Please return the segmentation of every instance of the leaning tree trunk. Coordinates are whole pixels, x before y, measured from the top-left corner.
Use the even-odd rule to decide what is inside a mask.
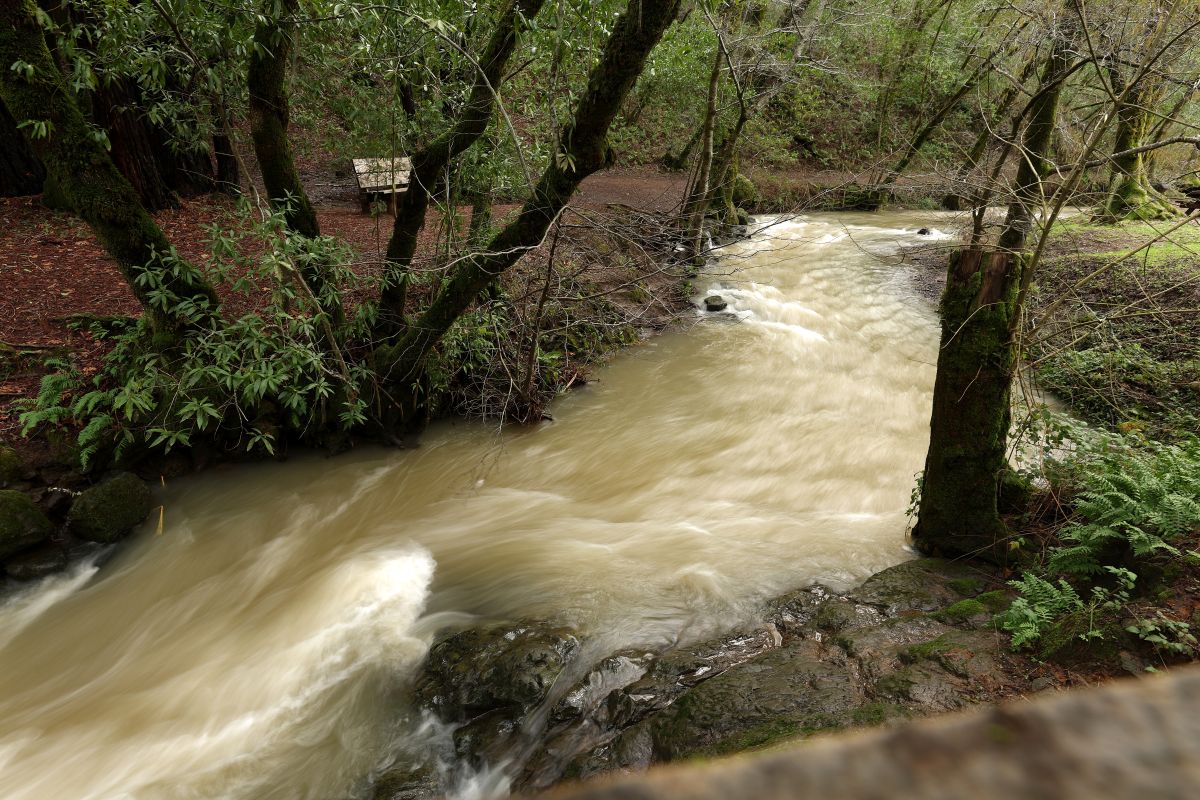
[[[1142,84],[1129,87],[1127,92],[1118,68],[1114,67],[1111,71],[1114,91],[1120,99],[1117,109],[1117,127],[1114,147],[1109,190],[1097,219],[1113,222],[1127,219],[1154,220],[1169,219],[1178,215],[1178,208],[1151,187],[1146,168],[1145,153],[1126,153],[1142,146],[1150,129],[1151,118],[1146,103],[1151,92]]]
[[[116,167],[102,144],[94,138],[46,45],[33,0],[0,2],[0,64],[23,62],[33,67],[29,76],[7,69],[0,70],[0,96],[15,119],[47,123],[48,134],[31,136],[28,144],[47,170],[47,177],[65,194],[71,208],[92,227],[103,246],[117,264],[158,332],[174,332],[186,324],[208,321],[217,311],[217,299],[210,286],[193,266],[179,260],[167,267],[161,256],[174,253],[169,241],[139,202],[136,192]]]
[[[300,0],[282,0],[278,5],[270,1],[255,30],[254,44],[248,64],[247,79],[252,140],[269,202],[274,209],[282,209],[287,228],[302,237],[313,238],[320,236],[318,219],[296,168],[287,132],[290,115],[290,102],[286,85],[288,64],[294,43],[295,19]],[[298,271],[305,288],[334,326],[341,326],[345,315],[338,289],[328,277],[325,263],[320,258],[308,258],[298,263]]]
[[[1068,59],[1063,41],[1055,39],[1038,93],[1031,102],[1013,198],[997,248],[971,247],[952,256],[941,304],[941,336],[931,416],[930,438],[913,541],[922,552],[946,556],[976,556],[1001,559],[1007,528],[998,511],[1001,492],[1012,475],[1006,456],[1011,412],[1010,391],[1019,357],[1015,335],[1021,314],[1022,288],[1030,262],[1024,251],[1042,193],[1042,180],[1051,170],[1048,160]]]
[[[647,58],[678,13],[681,0],[633,0],[616,21],[600,59],[590,74],[587,89],[581,98],[571,121],[561,132],[559,150],[546,167],[531,198],[524,204],[518,216],[493,238],[487,248],[461,261],[432,303],[396,344],[382,346],[375,352],[378,374],[388,376],[388,392],[399,401],[391,407],[388,423],[414,422],[422,398],[415,397],[427,360],[436,345],[488,285],[519,260],[524,253],[537,246],[583,180],[612,161],[606,135],[621,105],[643,68]]]
[[[0,196],[21,196],[41,193],[46,173],[41,163],[33,153],[4,104],[0,102]]]
[[[286,224],[290,230],[310,238],[320,235],[317,217],[304,188],[295,164],[287,133],[290,114],[290,104],[286,86],[287,67],[291,52],[299,0],[281,0],[280,4],[269,3],[255,31],[254,42],[248,65],[247,78],[252,139],[269,202],[276,208],[284,208]]]
[[[710,179],[714,157],[713,139],[717,113],[717,97],[724,54],[718,41],[714,63],[709,79],[705,115],[701,131],[699,160],[695,179],[683,208],[683,215],[686,222],[685,245],[690,263],[697,266],[703,261],[704,218],[710,198]]]
[[[433,190],[452,159],[469,149],[486,131],[496,105],[496,95],[525,20],[532,20],[540,11],[545,0],[512,0],[501,14],[478,62],[479,67],[467,100],[450,129],[412,156],[409,186],[400,199],[386,254],[387,265],[376,334],[386,338],[397,338],[403,331],[410,268]]]

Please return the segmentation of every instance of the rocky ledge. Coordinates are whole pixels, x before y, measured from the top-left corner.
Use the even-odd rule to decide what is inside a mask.
[[[129,472],[115,472],[93,484],[69,469],[52,464],[41,471],[27,465],[12,448],[0,444],[0,594],[17,582],[36,580],[66,567],[70,558],[92,551],[98,545],[110,544],[125,537],[148,516],[151,509],[151,491],[142,479]]]
[[[818,586],[790,593],[768,605],[759,624],[712,641],[662,652],[624,651],[580,664],[588,650],[571,630],[536,622],[470,629],[449,636],[434,647],[414,690],[418,705],[452,727],[450,751],[429,755],[422,765],[403,758],[375,782],[375,800],[394,800],[438,796],[455,778],[444,766],[448,760],[472,767],[506,764],[515,791],[535,791],[559,782],[617,770],[639,770],[658,763],[751,750],[825,731],[873,725],[995,701],[1028,689],[1029,663],[1009,651],[1006,638],[992,628],[992,618],[1009,600],[997,577],[963,565],[932,559],[909,561],[874,575],[857,589],[840,595]]]

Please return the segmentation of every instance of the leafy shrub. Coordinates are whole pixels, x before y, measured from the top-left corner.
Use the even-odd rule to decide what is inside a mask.
[[[313,239],[284,235],[282,213],[264,215],[244,234],[212,229],[212,254],[206,269],[214,283],[226,283],[236,295],[272,290],[272,298],[263,309],[192,331],[164,348],[143,320],[110,337],[113,345],[100,372],[88,381],[63,361],[49,364],[54,371],[44,377],[37,399],[21,418],[24,434],[40,426],[78,426],[79,461],[85,470],[120,457],[132,446],[166,453],[176,446],[189,446],[204,437],[234,451],[273,453],[283,429],[299,434],[325,428],[332,417],[343,430],[364,423],[371,374],[365,366],[345,363],[326,343],[364,328],[372,309],[365,307],[338,332],[296,275],[306,261],[321,261],[334,286],[354,283],[353,275],[342,265],[349,262],[348,254],[329,237]],[[260,256],[246,256],[240,246],[247,237],[259,243]],[[109,338],[108,330],[93,324],[92,333],[98,338]],[[169,270],[179,257],[170,253],[160,255]]]

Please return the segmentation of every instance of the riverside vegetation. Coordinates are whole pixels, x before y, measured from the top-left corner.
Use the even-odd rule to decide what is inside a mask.
[[[532,426],[550,417],[550,402],[616,349],[636,343],[689,314],[721,244],[746,235],[750,215],[892,207],[960,209],[959,234],[915,251],[923,269],[944,277],[928,454],[913,493],[911,543],[930,560],[894,567],[845,594],[810,588],[779,598],[746,630],[694,646],[595,655],[551,619],[445,633],[416,682],[417,702],[456,729],[439,749],[400,753],[375,781],[377,797],[411,797],[451,788],[439,764],[512,765],[518,788],[660,761],[733,752],[827,729],[872,723],[1195,660],[1200,619],[1200,354],[1198,350],[1200,15],[1195,0],[1029,3],[918,0],[897,9],[869,0],[695,3],[667,0],[401,5],[275,0],[219,7],[187,0],[124,4],[19,0],[0,11],[0,176],[15,229],[5,239],[4,444],[0,449],[0,561],[12,586],[63,570],[71,560],[121,539],[155,512],[147,483],[222,462],[285,458],[290,452],[413,444],[430,420],[455,416]],[[410,157],[411,181],[397,202],[348,219],[347,160],[362,154]],[[86,258],[55,249],[48,272],[29,253],[31,237],[53,249],[73,229]],[[111,300],[91,304],[58,289],[61,277]],[[611,196],[593,187],[619,165]],[[1041,406],[1041,390],[1066,404],[1056,412]]]

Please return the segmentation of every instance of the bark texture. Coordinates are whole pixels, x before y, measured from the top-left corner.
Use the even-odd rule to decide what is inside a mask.
[[[114,258],[134,293],[160,331],[173,330],[186,323],[203,321],[216,312],[216,296],[197,270],[182,260],[167,269],[158,256],[171,252],[170,242],[140,203],[133,188],[116,167],[103,146],[93,136],[46,47],[32,0],[8,0],[0,5],[0,62],[10,64],[22,59],[34,67],[28,78],[9,69],[0,70],[0,96],[15,119],[48,122],[50,135],[29,139],[30,147],[46,167],[48,177],[66,197],[71,208],[93,228],[106,251]]]
[[[282,0],[277,15],[268,7],[254,34],[254,45],[249,61],[247,75],[252,139],[269,200],[273,207],[287,207],[286,221],[290,230],[308,237],[320,235],[316,214],[305,191],[295,164],[287,133],[290,114],[289,99],[286,86],[287,66],[291,54],[298,0]]]
[[[1030,262],[1024,251],[1043,192],[1043,179],[1052,168],[1048,161],[1064,79],[1069,69],[1065,42],[1058,40],[1051,49],[1037,94],[1031,101],[1013,195],[997,248],[974,246],[952,256],[941,304],[941,336],[931,417],[931,433],[913,542],[923,552],[954,556],[975,556],[1002,559],[1007,528],[999,514],[999,498],[1011,474],[1006,454],[1011,411],[1010,394],[1018,358],[1016,335]]]
[[[149,126],[134,110],[135,98],[124,80],[119,78],[100,85],[91,96],[92,117],[95,122],[107,132],[112,160],[136,191],[143,207],[150,212],[179,207],[178,198],[166,180],[166,175],[160,164],[166,154],[160,152],[161,142],[156,141]]]

